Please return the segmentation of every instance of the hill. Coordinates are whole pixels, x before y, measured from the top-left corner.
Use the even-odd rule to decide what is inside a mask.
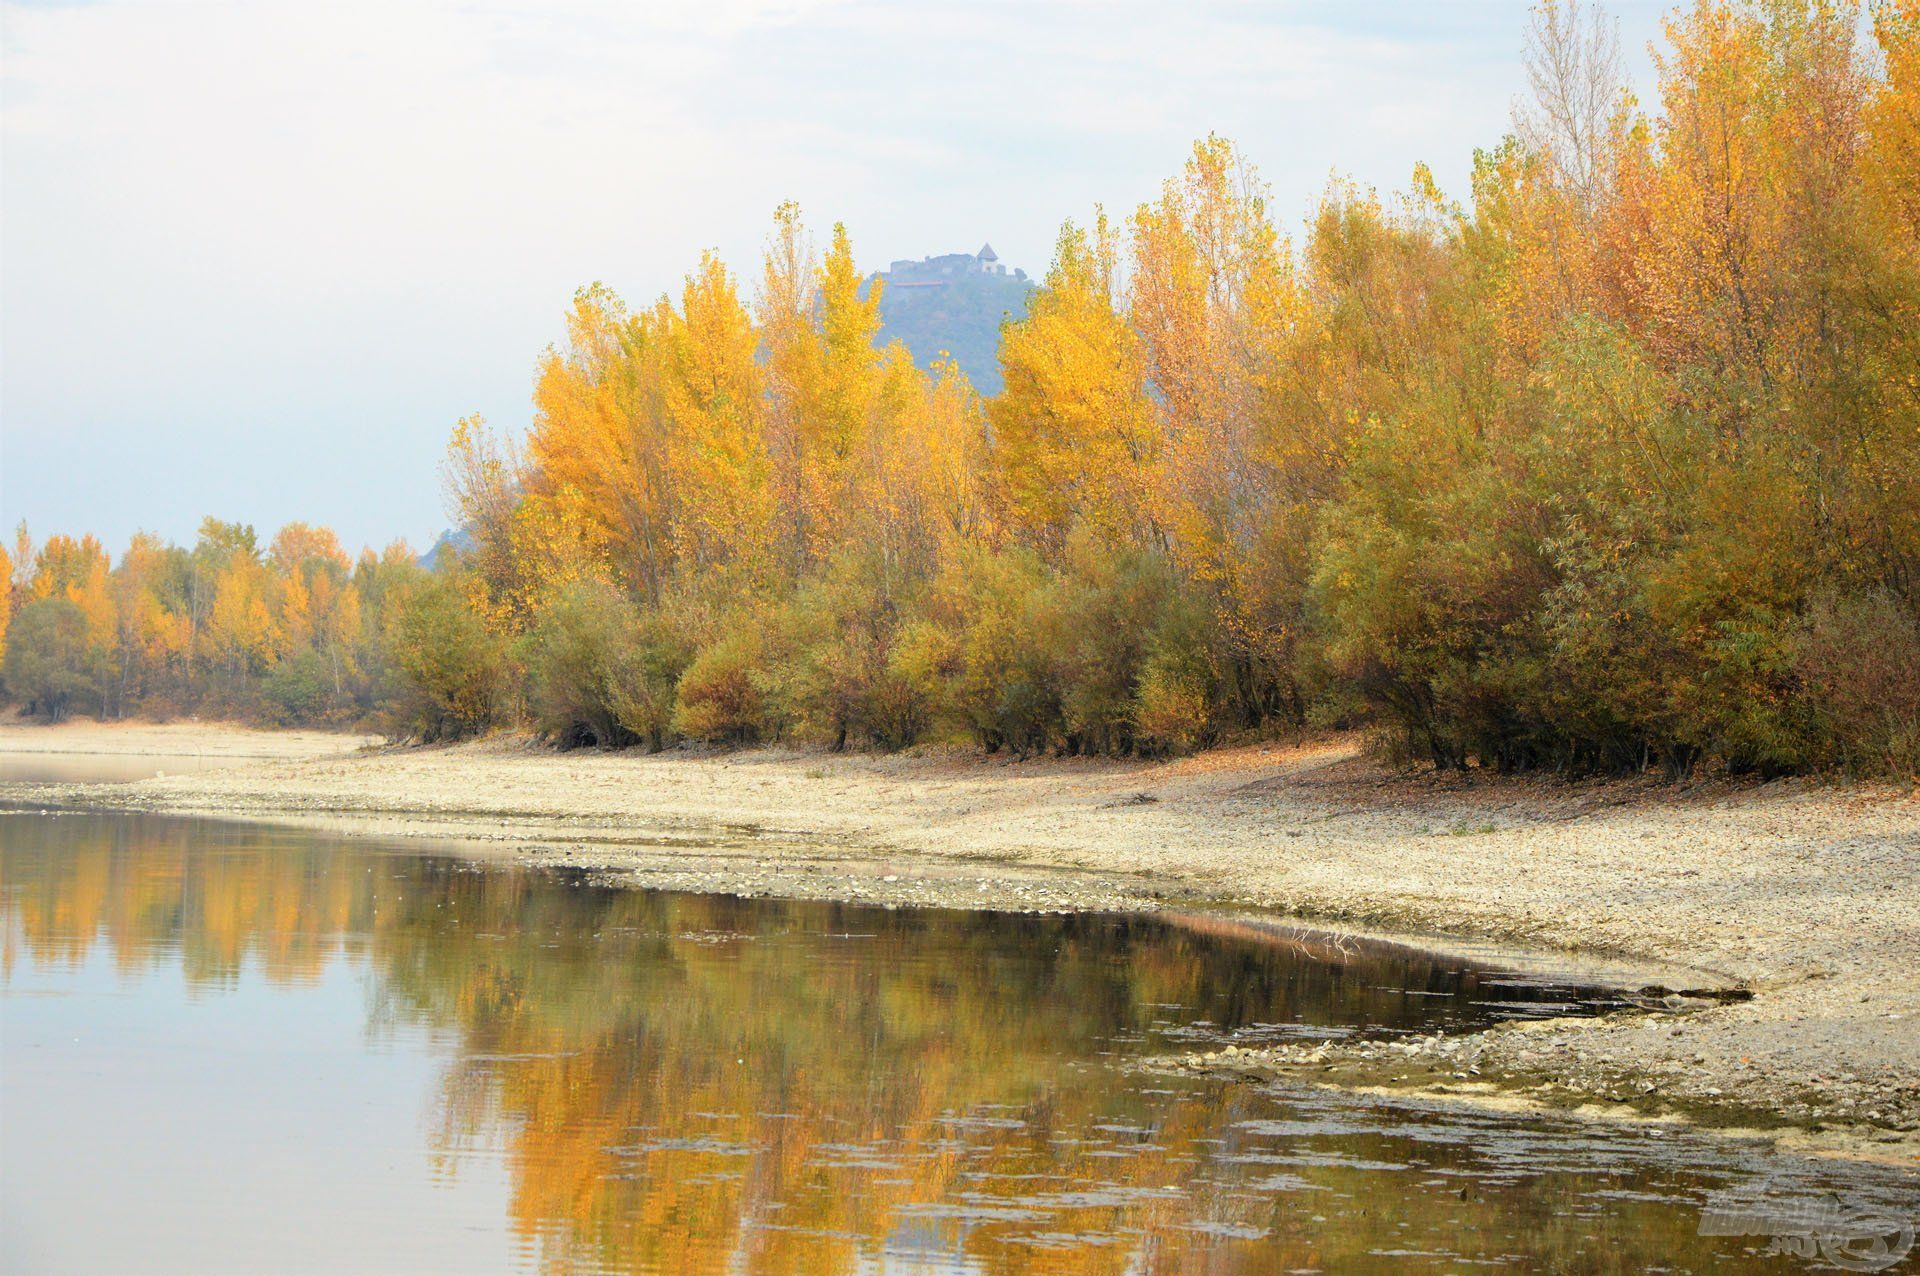
[[[882,341],[901,340],[923,368],[946,352],[956,361],[982,395],[998,394],[1002,385],[998,356],[1000,326],[1005,318],[1023,318],[1034,283],[1023,270],[1007,268],[987,244],[978,254],[959,253],[892,262],[888,270],[869,276],[868,287],[878,280],[883,286],[880,305]]]

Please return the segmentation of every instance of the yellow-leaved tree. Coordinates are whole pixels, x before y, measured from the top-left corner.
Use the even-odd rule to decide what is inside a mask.
[[[1147,396],[1143,345],[1116,303],[1117,243],[1104,215],[1097,217],[1091,233],[1068,222],[1060,232],[1051,269],[1030,302],[1026,318],[1004,327],[1000,356],[1006,389],[988,405],[994,459],[1009,531],[1051,552],[1061,552],[1072,530],[1083,525],[1115,544],[1158,544],[1164,540],[1153,500],[1155,473],[1162,456],[1163,432]]]
[[[819,463],[814,454],[817,419],[825,398],[825,354],[818,334],[819,272],[797,203],[785,202],[776,209],[774,230],[767,244],[757,308],[766,381],[765,432],[778,523],[775,534],[782,568],[797,578],[815,561],[823,537],[812,521]]]
[[[542,358],[534,390],[535,416],[527,447],[529,465],[526,499],[548,510],[556,524],[579,529],[589,555],[605,563],[613,575],[648,598],[657,598],[672,570],[673,490],[667,478],[668,448],[660,392],[660,350],[646,314],[633,316],[611,290],[597,283],[578,292],[567,318],[568,340],[565,350],[550,348]]]
[[[5,545],[0,545],[0,662],[4,659],[7,628],[11,617],[13,604],[12,595],[13,561]]]
[[[1296,705],[1288,672],[1288,647],[1297,634],[1300,572],[1292,573],[1292,588],[1272,571],[1273,555],[1295,547],[1274,542],[1284,459],[1293,431],[1280,401],[1291,347],[1307,322],[1307,307],[1288,254],[1268,216],[1265,185],[1229,142],[1215,135],[1197,143],[1180,177],[1167,183],[1158,201],[1138,208],[1131,221],[1133,266],[1129,282],[1129,320],[1141,339],[1164,444],[1153,503],[1184,576],[1209,601],[1236,703],[1249,722],[1278,708],[1277,695]],[[1308,529],[1289,521],[1282,534],[1300,536]]]
[[[265,565],[253,555],[235,554],[217,573],[208,619],[207,639],[212,657],[235,679],[258,673],[282,652],[286,636],[275,618],[273,603],[274,582]]]
[[[760,581],[773,566],[774,496],[771,461],[763,431],[763,376],[756,357],[756,334],[730,274],[715,255],[705,254],[698,270],[685,281],[678,311],[663,302],[654,312],[663,349],[662,401],[671,441],[666,467],[677,498],[671,527],[678,558],[691,570],[702,571],[725,569],[743,581]]]

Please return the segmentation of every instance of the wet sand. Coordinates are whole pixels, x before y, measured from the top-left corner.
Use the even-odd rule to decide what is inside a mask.
[[[15,800],[303,823],[394,837],[457,839],[528,858],[590,866],[625,880],[677,888],[931,904],[1061,909],[1154,908],[1270,910],[1327,924],[1550,948],[1585,966],[1603,956],[1659,965],[1663,990],[1752,996],[1745,1001],[1647,998],[1645,1013],[1520,1025],[1387,1058],[1256,1050],[1177,1064],[1254,1075],[1311,1073],[1338,1084],[1524,1096],[1530,1102],[1666,1113],[1732,1124],[1789,1124],[1804,1146],[1920,1160],[1920,795],[1905,787],[1803,781],[1673,786],[1649,780],[1571,784],[1549,778],[1407,775],[1365,760],[1353,739],[1226,749],[1171,763],[1053,760],[1019,763],[961,753],[879,757],[769,748],[735,753],[557,753],[522,738],[453,747],[356,752],[361,740],[321,733],[264,733],[195,724],[131,727],[74,724],[55,728],[0,726],[0,750],[193,752],[218,746],[282,751],[272,760],[97,789],[69,785],[5,786]]]

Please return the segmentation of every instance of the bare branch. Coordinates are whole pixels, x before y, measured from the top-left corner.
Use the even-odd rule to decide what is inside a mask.
[[[1625,80],[1616,21],[1597,5],[1574,0],[1544,0],[1536,6],[1525,38],[1524,61],[1531,97],[1514,105],[1514,123],[1521,140],[1550,165],[1556,182],[1573,194],[1581,208],[1590,215],[1606,199],[1610,168],[1606,154],[1612,118],[1621,100]]]

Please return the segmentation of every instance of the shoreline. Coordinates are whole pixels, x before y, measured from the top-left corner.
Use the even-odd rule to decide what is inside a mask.
[[[376,745],[380,737],[356,732],[339,732],[309,728],[265,729],[217,720],[182,719],[168,722],[137,720],[103,722],[75,718],[55,724],[44,724],[17,717],[0,717],[0,756],[60,756],[87,755],[123,757],[180,756],[288,760],[327,756]]]
[[[1356,1046],[1305,1052],[1281,1047],[1167,1061],[1170,1067],[1450,1095],[1462,1102],[1541,1105],[1774,1131],[1801,1150],[1920,1162],[1920,794],[1890,786],[1794,781],[1738,785],[1407,775],[1366,761],[1351,738],[1222,749],[1173,762],[997,759],[970,754],[852,755],[774,748],[731,753],[559,753],[517,737],[454,746],[360,751],[361,737],[249,731],[215,724],[126,727],[79,723],[50,728],[0,724],[0,751],[109,752],[164,739],[178,753],[279,749],[271,759],[111,786],[0,784],[0,799],[58,809],[120,809],[303,825],[386,838],[456,841],[480,854],[585,868],[614,883],[740,894],[783,894],[884,904],[1092,911],[1176,909],[1288,919],[1324,930],[1365,929],[1459,953],[1490,944],[1566,955],[1559,969],[1596,965],[1703,975],[1695,992],[1751,992],[1751,1000],[1701,1001],[1610,1016],[1523,1023],[1399,1052]]]

